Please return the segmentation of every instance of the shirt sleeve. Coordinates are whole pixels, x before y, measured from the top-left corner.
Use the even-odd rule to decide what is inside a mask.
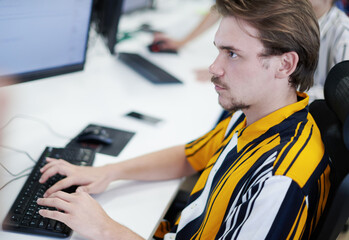
[[[230,208],[218,234],[220,240],[227,239],[266,239],[270,240],[289,239],[300,239],[305,225],[305,221],[307,217],[307,204],[306,199],[301,189],[291,178],[284,176],[273,176],[265,180],[250,188],[241,198],[238,204]]]

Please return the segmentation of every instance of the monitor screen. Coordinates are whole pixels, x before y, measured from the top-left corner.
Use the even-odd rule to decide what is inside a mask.
[[[82,70],[85,62],[91,12],[93,0],[16,0],[0,0],[0,27],[1,31],[0,38],[0,76],[14,76],[17,81],[21,82]]]
[[[96,30],[103,38],[111,54],[115,54],[115,46],[117,42],[117,38],[118,26],[119,22],[122,12],[122,8],[124,0],[95,0],[93,7],[92,20],[94,23]]]

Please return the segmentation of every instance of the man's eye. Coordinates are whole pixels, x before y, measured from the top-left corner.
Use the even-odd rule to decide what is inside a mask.
[[[234,58],[238,57],[237,56],[237,54],[233,53],[235,52],[229,51],[228,55],[229,53],[229,57]]]

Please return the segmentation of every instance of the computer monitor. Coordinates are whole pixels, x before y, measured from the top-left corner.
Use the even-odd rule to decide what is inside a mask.
[[[92,20],[96,28],[96,32],[100,34],[103,38],[111,54],[115,54],[115,46],[117,42],[117,35],[119,22],[122,12],[123,0],[95,0],[93,7]]]
[[[0,0],[0,76],[15,76],[16,82],[23,82],[81,70],[84,68],[88,38],[92,4],[93,0],[16,0]]]

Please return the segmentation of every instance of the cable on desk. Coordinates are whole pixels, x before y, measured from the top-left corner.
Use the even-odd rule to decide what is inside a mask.
[[[4,170],[10,174],[12,176],[16,177],[29,170],[33,168],[34,166],[29,167],[23,170],[18,173],[13,173],[0,162],[0,166],[2,166]],[[32,162],[36,163],[36,161],[26,152],[25,151],[16,149],[11,147],[0,145],[0,147],[2,147],[16,152],[25,154]]]
[[[13,117],[5,124],[0,128],[0,132],[1,131],[8,126],[11,122],[17,118],[20,118],[35,121],[40,123],[46,127],[51,133],[60,138],[67,139],[71,140],[73,138],[66,136],[65,136],[56,132],[47,122],[41,119],[34,117],[23,114],[18,114]]]
[[[25,174],[18,177],[12,179],[6,183],[2,186],[0,187],[0,191],[4,188],[9,184],[14,181],[24,177],[27,176],[31,175],[30,174],[30,173],[26,174]]]
[[[0,147],[10,150],[20,153],[22,153],[26,155],[32,162],[36,163],[36,159],[35,161],[34,158],[30,156],[31,155],[27,152],[22,150],[16,149],[12,147],[1,145],[0,146]]]
[[[0,164],[4,169],[6,171],[12,176],[16,177],[33,168],[34,166],[29,167],[16,174],[15,174],[10,171],[0,162]]]
[[[12,182],[25,176],[27,176],[31,173],[29,173],[22,175],[20,175],[27,171],[32,169],[35,166],[31,166],[23,170],[18,173],[13,173],[0,162],[0,166],[7,172],[12,176],[15,177],[3,185],[0,189],[0,191],[5,187]],[[23,153],[32,161],[35,163],[37,162],[27,153],[27,152],[10,147],[6,146],[0,145],[0,147],[2,147],[16,152]]]
[[[17,118],[27,119],[38,122],[42,124],[47,127],[50,132],[57,136],[61,138],[67,139],[71,139],[71,138],[60,134],[54,131],[50,125],[46,122],[38,118],[22,114],[18,114],[13,117],[5,124],[0,128],[0,132],[1,131],[6,128],[9,124]],[[0,162],[0,166],[7,172],[12,176],[15,177],[8,182],[0,188],[0,191],[10,183],[25,176],[27,176],[31,173],[20,175],[33,168],[34,166],[29,167],[23,170],[18,173],[13,173]],[[0,145],[0,147],[8,149],[16,152],[25,154],[32,162],[36,163],[35,159],[33,157],[32,158],[28,152],[11,147],[2,145]]]

